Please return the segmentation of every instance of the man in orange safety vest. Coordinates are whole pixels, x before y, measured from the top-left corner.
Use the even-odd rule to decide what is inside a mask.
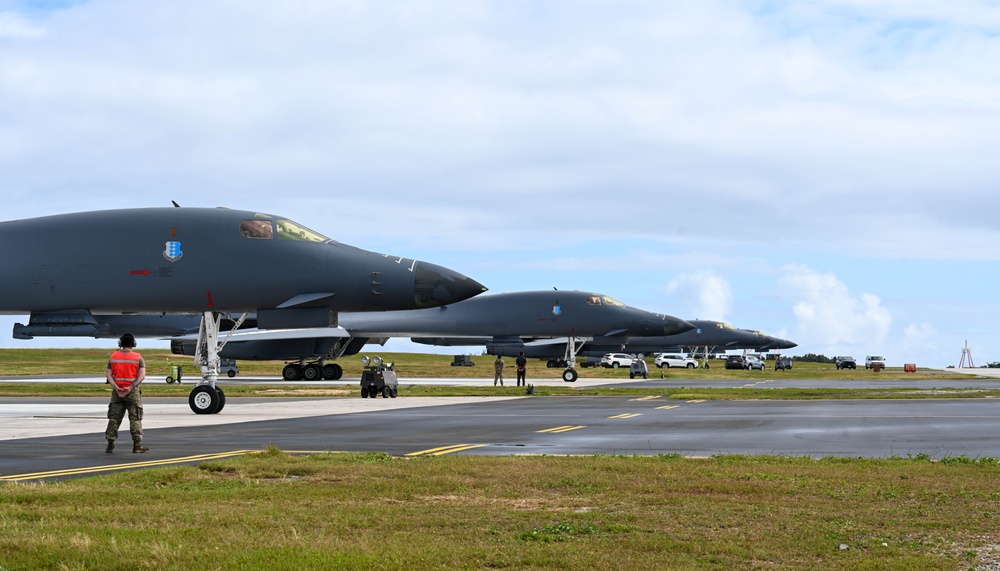
[[[127,332],[119,340],[119,349],[112,354],[109,360],[106,372],[107,381],[114,388],[108,410],[109,422],[105,433],[108,442],[106,452],[111,454],[114,449],[119,427],[127,411],[133,443],[133,453],[147,453],[149,448],[142,446],[142,424],[143,408],[139,386],[145,377],[146,367],[141,355],[133,350],[135,346],[135,337]]]

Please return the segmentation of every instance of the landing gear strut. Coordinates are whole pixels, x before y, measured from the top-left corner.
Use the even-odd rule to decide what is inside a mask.
[[[582,349],[583,343],[582,341],[579,349],[576,345],[576,337],[570,337],[567,339],[566,352],[563,359],[567,367],[562,374],[562,380],[565,382],[575,382],[578,378],[578,373],[575,368],[577,352]]]
[[[220,360],[219,353],[225,345],[225,341],[219,342],[219,330],[221,318],[221,314],[208,311],[203,314],[200,326],[196,352],[194,358],[196,367],[200,368],[202,380],[189,394],[189,406],[195,414],[215,414],[221,411],[225,405],[225,393],[216,386],[220,368]],[[237,329],[247,316],[245,313],[237,322],[233,329]]]

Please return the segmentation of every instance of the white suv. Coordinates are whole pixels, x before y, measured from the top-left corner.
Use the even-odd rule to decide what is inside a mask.
[[[633,359],[630,355],[618,353],[610,353],[604,355],[601,360],[601,366],[608,368],[631,367]]]
[[[761,370],[761,371],[765,370],[766,366],[763,360],[758,357],[749,354],[746,358],[746,366],[748,370],[757,369]]]
[[[876,355],[870,355],[866,356],[866,360],[865,365],[866,369],[872,368],[876,365],[878,365],[882,368],[886,367],[884,357]]]
[[[673,367],[694,369],[699,365],[695,359],[678,354],[659,354],[655,360],[655,365],[659,368],[668,368]]]

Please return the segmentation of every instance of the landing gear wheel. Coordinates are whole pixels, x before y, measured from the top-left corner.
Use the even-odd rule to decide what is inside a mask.
[[[217,412],[221,409],[221,405],[224,395],[220,396],[221,391],[215,389],[208,385],[199,385],[193,389],[189,396],[189,405],[193,412],[197,414],[213,414]]]
[[[295,364],[289,364],[284,367],[282,372],[282,376],[284,380],[292,381],[297,380],[301,378],[302,372],[301,367]]]
[[[343,371],[342,367],[338,364],[328,364],[323,366],[322,370],[323,374],[323,378],[326,380],[339,380],[341,377],[342,379]]]
[[[321,367],[317,364],[310,364],[302,367],[302,378],[307,381],[312,381],[319,380],[322,376],[322,371]]]
[[[221,388],[216,387],[216,391],[218,394],[219,400],[219,404],[217,408],[214,413],[216,414],[222,411],[226,403],[226,398],[224,393]]]
[[[569,368],[563,371],[562,376],[563,381],[568,382],[575,382],[578,378],[578,374],[576,370],[571,368]]]
[[[546,364],[547,369],[548,368],[557,368],[559,363],[555,360],[548,360]]]

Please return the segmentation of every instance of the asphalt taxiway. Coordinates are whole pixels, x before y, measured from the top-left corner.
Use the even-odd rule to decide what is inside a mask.
[[[145,400],[145,442],[152,452],[132,455],[128,446],[127,420],[122,424],[120,453],[104,454],[107,398],[0,398],[0,482],[54,479],[154,465],[193,463],[261,450],[271,445],[292,452],[379,451],[398,456],[457,454],[513,455],[518,454],[681,454],[700,457],[718,454],[767,454],[797,456],[891,457],[924,454],[937,458],[948,456],[989,457],[1000,456],[1000,401],[989,399],[742,401],[684,401],[655,396],[527,396],[522,388],[510,387],[510,397],[406,397],[405,386],[434,380],[401,379],[399,399],[362,399],[357,396],[322,398],[230,398],[220,415],[194,415],[184,398],[150,398]],[[625,383],[632,387],[695,386],[692,381],[581,379],[587,384]],[[935,383],[934,387],[998,388],[1000,379],[970,379]],[[772,374],[739,386],[793,386],[804,381]],[[874,382],[913,387],[917,382],[881,377]],[[447,379],[447,383],[483,383],[484,379],[463,380]],[[356,381],[347,380],[336,383],[353,391]]]

